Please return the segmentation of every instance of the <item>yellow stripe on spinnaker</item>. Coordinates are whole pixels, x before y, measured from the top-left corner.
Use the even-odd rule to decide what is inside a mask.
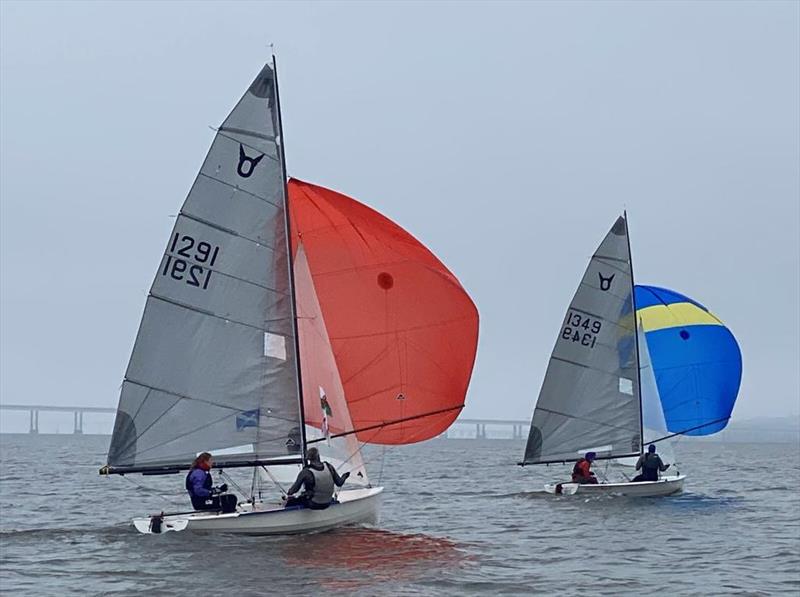
[[[637,312],[643,331],[648,332],[673,327],[683,327],[695,325],[723,325],[721,321],[709,312],[702,309],[691,303],[684,302],[667,305],[655,305],[638,310]]]

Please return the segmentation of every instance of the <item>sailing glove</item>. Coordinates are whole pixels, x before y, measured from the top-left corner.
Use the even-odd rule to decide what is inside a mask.
[[[222,493],[224,493],[228,491],[228,485],[225,483],[223,483],[219,488],[219,492]]]

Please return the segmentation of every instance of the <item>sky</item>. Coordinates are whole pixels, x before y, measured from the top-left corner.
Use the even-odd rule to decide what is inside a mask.
[[[171,227],[218,126],[276,48],[289,174],[345,193],[379,210],[418,237],[456,274],[481,311],[480,344],[464,416],[529,419],[566,308],[594,250],[623,208],[628,210],[636,282],[670,287],[705,304],[732,329],[743,351],[744,375],[734,418],[795,414],[800,411],[800,2],[501,3],[0,2],[0,399],[4,402],[115,406],[146,297]]]

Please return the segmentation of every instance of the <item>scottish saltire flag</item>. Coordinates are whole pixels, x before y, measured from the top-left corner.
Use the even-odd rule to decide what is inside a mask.
[[[253,410],[240,412],[236,416],[236,428],[238,432],[249,427],[259,427],[260,408]]]

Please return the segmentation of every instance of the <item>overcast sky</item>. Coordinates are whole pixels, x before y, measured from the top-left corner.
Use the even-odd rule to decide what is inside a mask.
[[[624,207],[629,213],[636,282],[671,287],[705,304],[733,329],[744,355],[744,378],[735,418],[796,413],[800,410],[800,2],[598,3],[211,3],[0,2],[0,92],[1,302],[0,387],[3,401],[115,406],[146,295],[174,220],[210,144],[213,132],[270,55],[268,44],[274,42],[278,59],[289,174],[344,192],[372,206],[414,233],[457,275],[479,308],[481,321],[479,353],[465,412],[467,416],[529,418],[562,318],[592,252]]]

